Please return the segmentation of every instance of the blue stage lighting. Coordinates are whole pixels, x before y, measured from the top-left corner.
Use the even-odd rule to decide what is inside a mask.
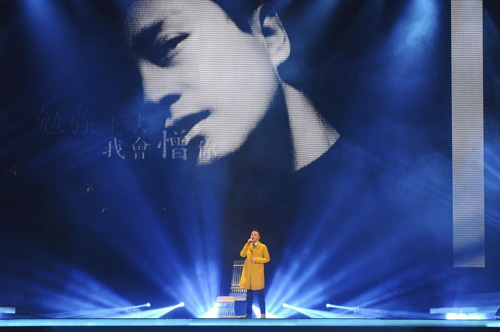
[[[22,272],[16,281],[7,275],[0,276],[0,280],[4,286],[16,282],[24,282],[27,286],[27,290],[31,293],[30,306],[44,308],[46,313],[39,316],[45,318],[93,318],[104,317],[136,306],[117,294],[109,287],[90,275],[70,265],[57,262],[50,267],[45,266],[41,267],[33,265],[27,266],[20,263],[18,269]]]
[[[141,305],[112,308],[103,309],[87,310],[80,310],[69,312],[64,313],[60,313],[53,317],[64,318],[103,318],[114,317],[118,316],[125,315],[130,312],[134,312],[141,308],[148,307],[148,304],[143,304]]]
[[[196,318],[217,318],[218,316],[218,305],[216,302],[210,309],[198,317]]]
[[[487,319],[486,315],[485,314],[475,313],[447,313],[446,315],[446,319],[449,320],[483,320]]]
[[[326,306],[326,308],[332,308],[345,310],[347,311],[358,312],[360,311],[360,307],[356,306],[357,307],[351,307],[335,305],[327,303]]]
[[[492,193],[497,192],[497,185],[500,180],[500,172],[498,171],[500,168],[500,161],[499,154],[495,146],[493,147],[489,147],[486,145],[484,150],[485,158],[485,190]],[[497,206],[496,208],[490,208],[486,209],[485,220],[487,224],[492,226],[500,230],[500,211]]]
[[[269,310],[280,316],[287,317],[294,313],[285,310],[291,308],[284,300],[293,300],[296,308],[324,306],[325,300],[321,305],[317,301],[336,297],[336,292],[340,290],[356,294],[350,301],[342,306],[340,314],[356,315],[364,317],[397,317],[412,318],[419,317],[428,318],[429,314],[420,314],[416,312],[402,311],[380,310],[378,308],[397,306],[401,290],[408,291],[421,287],[424,283],[439,280],[446,278],[444,274],[435,274],[432,280],[422,275],[425,271],[424,266],[415,265],[403,270],[389,279],[380,280],[380,283],[368,289],[359,288],[359,280],[350,276],[358,275],[365,270],[368,263],[383,252],[387,252],[387,248],[396,247],[412,235],[402,229],[400,232],[384,242],[380,243],[370,251],[359,256],[343,269],[330,279],[324,280],[316,280],[314,273],[300,273],[304,271],[315,270],[317,265],[324,264],[325,260],[320,257],[316,260],[307,259],[306,253],[297,253],[297,261],[301,262],[301,269],[293,263],[283,266],[279,266],[269,289],[268,294]],[[322,249],[317,251],[327,256],[330,252],[330,247],[323,245]],[[304,242],[322,244],[315,237],[304,239]],[[334,240],[333,250],[348,237]],[[317,315],[324,316],[322,313],[306,312],[311,316]],[[358,309],[374,307],[378,309]],[[281,285],[290,285],[287,289]],[[341,289],[335,285],[342,285]],[[311,285],[306,288],[302,285]],[[317,249],[313,246],[312,251]],[[275,288],[274,279],[277,285]]]
[[[183,220],[181,231],[174,236],[178,239],[171,238],[173,235],[166,231],[164,221],[160,219],[150,206],[150,203],[145,196],[140,195],[141,190],[139,183],[132,183],[133,191],[137,193],[135,203],[145,216],[140,223],[130,222],[124,222],[122,231],[130,236],[115,239],[115,247],[140,270],[160,289],[164,289],[165,295],[173,299],[190,299],[185,304],[186,310],[195,317],[201,317],[212,308],[215,300],[220,294],[219,290],[220,280],[220,265],[219,261],[221,254],[219,246],[208,244],[218,241],[220,235],[217,231],[217,220],[222,220],[221,216],[208,214],[200,215],[196,213],[196,208],[188,206],[180,211],[179,218]],[[178,256],[179,249],[177,244],[174,248],[174,243],[186,243],[185,252],[182,259]],[[106,239],[109,232],[105,228],[95,230]],[[128,212],[124,210],[119,219],[128,221],[130,217]],[[122,172],[124,177],[133,178],[130,170],[123,168]],[[205,232],[193,232],[193,230],[202,229],[209,224],[214,226]],[[204,196],[202,192],[199,200],[209,199],[210,195]],[[183,202],[178,205],[196,204],[192,202]],[[148,242],[148,246],[143,245]]]
[[[160,318],[170,312],[180,307],[184,307],[184,302],[179,303],[179,304],[172,306],[156,309],[136,312],[128,314],[115,316],[112,318]]]
[[[15,307],[0,307],[0,314],[15,314],[16,312],[16,311]]]
[[[299,307],[289,305],[285,303],[283,303],[282,307],[291,309],[296,311],[310,318],[340,318],[341,316],[342,315],[332,313],[327,311],[318,310]]]

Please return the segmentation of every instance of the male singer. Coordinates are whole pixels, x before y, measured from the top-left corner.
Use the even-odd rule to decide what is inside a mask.
[[[265,285],[264,276],[264,264],[270,261],[269,253],[266,245],[260,242],[260,231],[254,228],[250,237],[240,253],[240,257],[246,257],[240,282],[240,287],[247,289],[246,313],[245,318],[252,318],[253,291],[257,291],[258,300],[261,313],[261,318],[266,318],[264,290]]]

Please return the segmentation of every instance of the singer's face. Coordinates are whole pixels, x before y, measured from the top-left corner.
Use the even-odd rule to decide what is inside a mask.
[[[139,2],[133,11],[131,23],[132,44],[138,55],[138,65],[142,79],[145,98],[149,101],[165,108],[165,127],[185,131],[185,143],[191,142],[190,147],[199,145],[198,164],[205,164],[238,150],[263,117],[278,89],[278,82],[273,65],[260,36],[243,32],[236,25],[217,4],[209,0],[152,0],[144,2]]]
[[[253,231],[251,234],[251,238],[252,242],[256,242],[260,240],[260,236],[258,232],[257,231]]]

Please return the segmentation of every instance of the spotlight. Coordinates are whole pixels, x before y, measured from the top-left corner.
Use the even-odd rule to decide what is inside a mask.
[[[338,318],[338,315],[334,314],[333,313],[319,310],[300,307],[292,306],[285,303],[283,303],[282,307],[286,308],[290,308],[288,309],[294,310],[310,318]]]
[[[199,318],[217,318],[218,316],[218,305],[219,304],[215,303],[212,308],[203,314],[202,316],[198,317]]]
[[[121,315],[110,317],[111,318],[139,318],[143,319],[148,318],[160,318],[175,309],[184,306],[184,302],[171,306],[162,308],[150,310],[140,311],[129,313],[125,315]],[[146,304],[136,307],[150,307],[151,303],[146,303]]]
[[[0,307],[0,313],[3,314],[15,314],[16,312],[16,311],[15,307]]]
[[[326,306],[326,308],[331,308],[340,309],[348,311],[356,312],[360,312],[360,308],[359,306],[353,307],[341,306],[327,303]]]
[[[485,314],[481,313],[467,313],[462,312],[458,313],[447,313],[446,315],[446,319],[449,320],[483,320],[487,319]]]

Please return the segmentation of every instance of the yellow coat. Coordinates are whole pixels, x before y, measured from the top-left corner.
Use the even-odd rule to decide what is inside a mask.
[[[257,290],[263,289],[265,287],[264,274],[264,264],[270,261],[269,253],[267,247],[262,242],[258,242],[254,250],[253,244],[245,244],[239,255],[242,257],[246,257],[241,277],[240,284],[241,287],[246,289]],[[255,257],[256,263],[252,263],[251,259]]]

